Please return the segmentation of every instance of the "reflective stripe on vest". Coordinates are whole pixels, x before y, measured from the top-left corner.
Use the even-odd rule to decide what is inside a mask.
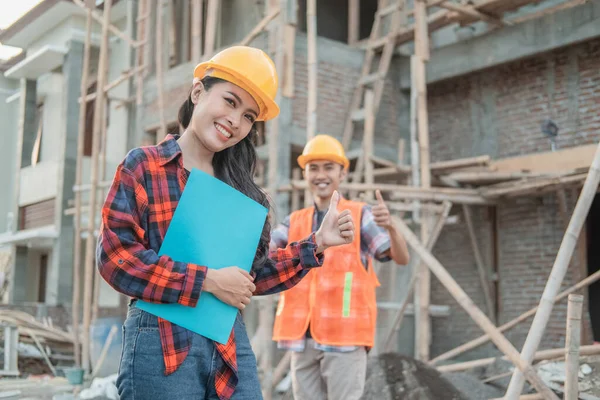
[[[337,346],[356,345],[373,346],[375,333],[377,311],[375,289],[379,285],[370,260],[367,271],[361,260],[360,245],[360,233],[358,228],[352,243],[327,249],[323,266],[312,270],[294,287],[281,293],[276,313],[273,335],[273,340],[294,340],[303,338],[309,325],[312,336],[318,343]],[[294,242],[306,237],[312,232],[314,215],[314,206],[294,212],[290,217],[290,224],[288,242]],[[350,209],[356,229],[360,226],[364,203],[349,201],[342,198],[338,206],[339,210]]]

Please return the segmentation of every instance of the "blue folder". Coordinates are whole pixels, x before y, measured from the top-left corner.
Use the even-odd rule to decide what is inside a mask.
[[[172,219],[158,255],[167,255],[176,261],[185,262],[206,266],[212,269],[218,269],[230,266],[236,266],[249,272],[252,265],[268,211],[265,207],[223,182],[197,169],[193,169],[190,175]],[[196,307],[189,307],[178,304],[158,304],[137,300],[136,305],[141,309],[208,338],[219,343],[225,344],[231,333],[238,309],[223,302],[208,292],[202,292]]]

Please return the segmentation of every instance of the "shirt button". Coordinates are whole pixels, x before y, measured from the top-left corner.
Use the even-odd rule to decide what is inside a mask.
[[[122,265],[124,261],[121,259],[119,259],[118,262],[119,265]]]

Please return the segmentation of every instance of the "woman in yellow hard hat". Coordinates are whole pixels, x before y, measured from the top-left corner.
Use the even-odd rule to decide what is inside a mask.
[[[340,213],[333,207],[321,229],[292,244],[269,259],[270,223],[265,224],[250,274],[235,266],[220,269],[180,262],[158,252],[191,170],[196,168],[216,177],[268,208],[269,200],[253,179],[257,156],[251,140],[256,135],[255,122],[275,118],[280,112],[275,100],[278,81],[273,62],[263,51],[250,47],[236,46],[224,50],[195,68],[193,84],[189,96],[179,110],[179,121],[185,132],[168,135],[159,145],[133,149],[118,167],[104,207],[97,251],[98,268],[103,278],[116,290],[132,298],[124,326],[123,348],[117,382],[120,399],[262,399],[255,359],[239,312],[228,343],[222,345],[148,313],[134,306],[136,299],[157,303],[177,303],[194,308],[203,292],[211,293],[223,302],[243,310],[250,301],[251,295],[276,293],[294,286],[312,268],[322,265],[322,253],[326,248],[346,243],[353,238],[353,224],[347,212]],[[232,252],[237,244],[231,243]]]

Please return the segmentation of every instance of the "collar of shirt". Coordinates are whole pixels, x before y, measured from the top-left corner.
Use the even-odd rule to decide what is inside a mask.
[[[179,156],[183,153],[177,141],[181,135],[175,134],[168,134],[166,138],[161,142],[157,145],[159,157],[159,164],[162,166],[176,159],[181,159]]]

